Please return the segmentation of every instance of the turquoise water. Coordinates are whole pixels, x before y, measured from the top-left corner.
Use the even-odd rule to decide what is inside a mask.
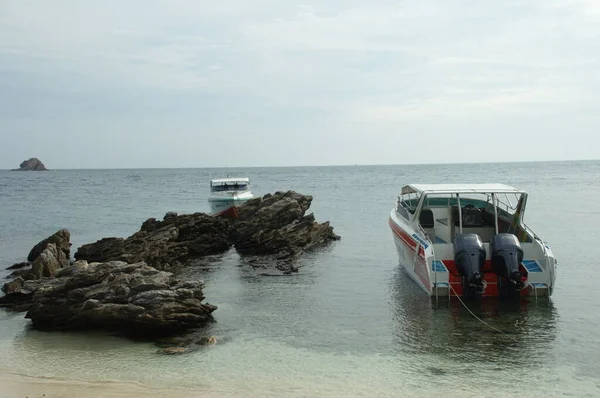
[[[291,189],[314,196],[312,209],[318,221],[330,220],[342,240],[325,249],[304,256],[299,274],[287,277],[262,277],[233,251],[183,269],[181,277],[205,280],[207,301],[219,306],[210,332],[220,340],[217,345],[183,356],[161,356],[153,344],[132,342],[103,334],[47,333],[31,330],[22,314],[0,313],[0,371],[90,381],[123,380],[159,387],[180,386],[251,396],[499,396],[600,396],[600,321],[595,312],[599,300],[594,273],[600,248],[596,241],[600,215],[600,161],[552,163],[228,169],[229,175],[251,177],[255,194]],[[402,184],[412,183],[501,182],[527,190],[530,195],[524,220],[548,242],[559,260],[556,291],[550,300],[528,300],[516,306],[490,301],[482,305],[470,304],[471,310],[504,334],[497,333],[475,319],[457,302],[434,305],[400,270],[387,218]],[[64,226],[72,232],[73,248],[106,236],[127,236],[136,231],[147,217],[161,217],[168,211],[186,212],[207,211],[208,180],[226,175],[223,169],[187,169],[183,170],[85,170],[38,173],[0,172],[0,264],[2,268],[23,259],[34,244]]]

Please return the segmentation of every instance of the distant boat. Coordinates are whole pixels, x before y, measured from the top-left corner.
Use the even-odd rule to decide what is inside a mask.
[[[390,215],[389,220],[401,265],[409,276],[430,296],[508,297],[531,296],[551,296],[555,285],[557,260],[547,244],[522,221],[528,196],[527,192],[502,184],[412,184],[404,186]]]
[[[210,193],[208,197],[208,201],[211,205],[213,214],[219,214],[221,213],[226,216],[230,214],[235,214],[235,208],[237,207],[246,201],[254,198],[250,188],[250,180],[247,178],[224,178],[220,179],[214,179],[210,181]]]

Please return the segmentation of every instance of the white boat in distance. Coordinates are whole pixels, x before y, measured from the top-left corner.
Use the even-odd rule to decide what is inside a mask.
[[[232,207],[236,207],[248,200],[253,199],[253,195],[250,188],[250,180],[247,178],[225,178],[221,179],[214,179],[210,181],[210,192],[208,198],[208,200],[211,205],[213,212],[217,213],[225,211]]]
[[[440,297],[444,296],[493,297],[551,296],[555,285],[557,260],[547,244],[523,222],[528,194],[524,191],[502,184],[411,184],[403,187],[389,218],[389,224],[392,230],[401,265],[414,282],[431,296]]]

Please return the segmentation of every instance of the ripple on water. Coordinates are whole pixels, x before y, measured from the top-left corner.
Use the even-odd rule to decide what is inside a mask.
[[[133,380],[156,386],[189,386],[261,396],[426,396],[521,396],[525,393],[540,396],[591,396],[600,394],[597,382],[600,319],[595,316],[598,295],[591,277],[600,249],[593,241],[600,219],[600,188],[593,184],[600,178],[600,162],[487,165],[433,165],[318,168],[230,169],[228,173],[250,176],[256,195],[291,188],[314,196],[312,208],[318,221],[329,220],[343,239],[329,248],[305,255],[298,275],[266,279],[233,252],[213,257],[181,271],[181,277],[205,280],[207,301],[218,306],[216,321],[205,331],[218,337],[218,344],[181,357],[158,355],[156,346],[99,334],[43,333],[29,329],[23,315],[0,315],[0,369],[17,369],[21,373],[91,380]],[[416,179],[432,182],[461,182],[468,173],[474,182],[497,180],[529,190],[527,220],[549,243],[559,258],[559,281],[552,300],[529,301],[517,307],[489,300],[485,305],[468,304],[473,312],[503,333],[498,333],[475,319],[458,302],[433,304],[399,269],[387,217],[401,185]],[[9,265],[22,259],[34,244],[64,226],[73,231],[73,248],[105,236],[129,236],[149,217],[161,218],[167,211],[187,212],[207,211],[208,180],[225,174],[225,169],[201,169],[193,170],[154,170],[58,171],[40,176],[0,172],[0,263]],[[575,192],[586,207],[564,206],[564,192]]]

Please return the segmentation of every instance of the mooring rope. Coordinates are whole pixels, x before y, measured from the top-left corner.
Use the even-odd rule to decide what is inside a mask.
[[[449,288],[454,292],[455,296],[461,303],[468,312],[479,321],[493,330],[501,334],[510,338],[514,338],[511,336],[503,332],[497,328],[491,325],[483,320],[471,311],[461,298],[454,289],[450,283],[447,284],[451,287]]]

